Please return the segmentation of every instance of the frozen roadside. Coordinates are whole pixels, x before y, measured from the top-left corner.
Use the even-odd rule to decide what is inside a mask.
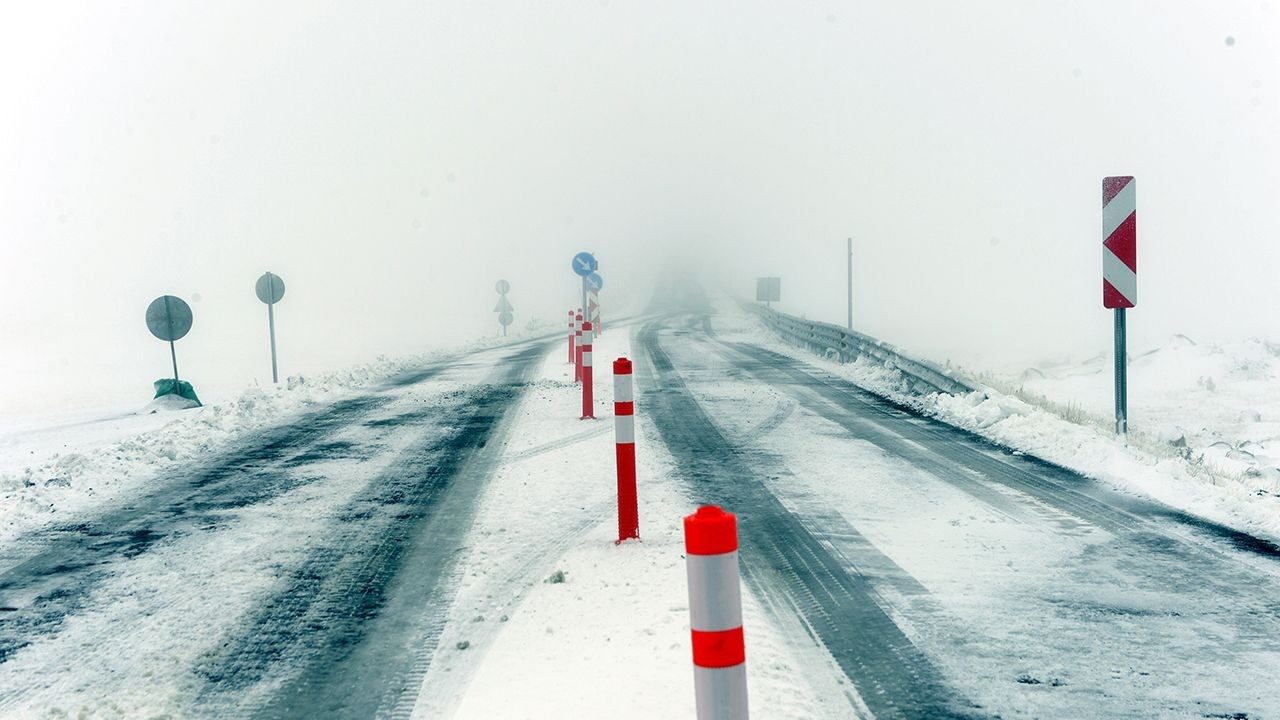
[[[861,358],[847,365],[828,360],[786,343],[756,319],[724,300],[718,302],[714,326],[720,339],[760,345],[853,382],[873,392],[955,426],[976,433],[999,444],[1063,466],[1102,481],[1121,492],[1149,497],[1169,506],[1254,535],[1280,542],[1280,482],[1263,474],[1250,475],[1212,467],[1193,455],[1141,433],[1133,433],[1127,445],[1097,423],[1077,422],[994,388],[966,395],[931,394],[923,397],[908,393],[899,371]]]
[[[597,421],[580,420],[580,392],[563,349],[550,353],[537,384],[524,397],[504,463],[486,489],[469,538],[451,614],[422,683],[414,717],[549,718],[594,716],[604,712],[619,718],[692,717],[693,691],[681,518],[694,508],[673,480],[672,462],[645,415],[643,385],[637,384],[638,461],[641,541],[617,545],[612,419],[612,359],[631,353],[627,327],[611,326],[595,345]],[[827,716],[810,682],[812,674],[791,644],[810,642],[807,635],[783,633],[750,593],[743,593],[749,682],[753,711],[761,717],[808,718]]]
[[[129,493],[146,489],[147,481],[166,470],[220,452],[248,434],[290,421],[300,414],[372,388],[399,375],[468,352],[475,352],[523,340],[517,335],[504,342],[490,338],[473,343],[465,348],[395,359],[381,357],[374,362],[320,375],[292,376],[278,387],[254,387],[244,390],[237,399],[190,410],[150,413],[148,409],[63,415],[46,422],[10,419],[0,438],[0,543],[109,503]]]

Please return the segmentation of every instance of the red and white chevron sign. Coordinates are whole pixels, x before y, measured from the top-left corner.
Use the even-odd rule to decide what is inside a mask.
[[[1137,298],[1136,227],[1136,182],[1133,176],[1110,176],[1103,179],[1103,306],[1110,309],[1135,307]]]

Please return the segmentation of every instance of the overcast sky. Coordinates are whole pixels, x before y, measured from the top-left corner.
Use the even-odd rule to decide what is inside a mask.
[[[1270,2],[666,2],[308,2],[6,3],[0,16],[0,414],[148,398],[151,381],[168,373],[168,349],[146,332],[142,315],[150,299],[169,292],[192,302],[196,326],[178,346],[184,376],[215,398],[269,378],[265,309],[253,296],[253,282],[265,269],[281,274],[289,288],[278,314],[283,373],[307,371],[451,344],[495,331],[493,282],[508,278],[519,325],[539,316],[558,323],[574,295],[568,260],[580,248],[598,252],[608,308],[640,303],[667,262],[695,266],[711,281],[749,294],[757,274],[783,277],[783,309],[837,322],[844,319],[844,241],[855,238],[855,322],[866,331],[935,359],[1014,363],[1109,349],[1111,318],[1101,307],[1100,182],[1108,174],[1138,177],[1139,307],[1130,314],[1131,343],[1156,343],[1176,331],[1211,341],[1257,335],[1280,341],[1280,22]]]

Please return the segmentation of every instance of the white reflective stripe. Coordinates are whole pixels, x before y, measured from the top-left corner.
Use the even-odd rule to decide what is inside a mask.
[[[748,720],[748,700],[745,662],[734,666],[723,668],[712,668],[694,667],[695,681],[696,717],[700,720]]]
[[[588,344],[592,344],[592,340],[594,337],[594,329],[584,329],[583,332],[584,341]]]
[[[1136,211],[1136,178],[1129,181],[1127,185],[1103,207],[1103,240],[1107,239],[1128,217]]]
[[[592,351],[588,348],[584,349],[582,356],[582,361],[583,367],[592,367]]]
[[[615,444],[632,444],[635,442],[634,419],[634,415],[615,415]]]
[[[633,389],[632,376],[629,374],[615,374],[614,379],[614,402],[633,402]]]
[[[691,629],[701,631],[721,631],[742,627],[741,601],[737,551],[715,555],[703,555],[687,554],[687,571],[690,606]]]
[[[1103,277],[1108,282],[1123,296],[1131,303],[1136,305],[1136,285],[1137,281],[1136,274],[1107,248],[1103,247]]]

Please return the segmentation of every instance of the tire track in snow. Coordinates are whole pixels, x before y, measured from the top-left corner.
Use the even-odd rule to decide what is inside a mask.
[[[766,488],[762,471],[768,460],[729,442],[696,402],[661,345],[656,331],[663,321],[647,323],[636,336],[642,371],[649,381],[644,393],[651,418],[689,483],[691,495],[701,501],[721,503],[739,515],[743,550],[741,558],[747,582],[760,586],[762,595],[783,591],[809,627],[857,689],[865,705],[878,718],[971,718],[966,702],[944,684],[933,664],[917,649],[883,609],[870,580],[850,569]]]
[[[531,370],[548,351],[549,343],[539,343],[505,358],[488,382],[464,393],[453,415],[435,420],[446,428],[443,436],[405,453],[344,511],[341,525],[290,577],[285,588],[259,608],[218,656],[197,670],[206,683],[198,704],[218,714],[249,714],[261,717],[375,717],[412,703],[445,623],[453,593],[451,578],[474,513],[476,500],[502,456],[500,445],[508,428],[507,413],[523,393]]]
[[[221,524],[225,512],[279,497],[307,479],[293,470],[300,463],[346,451],[342,445],[327,442],[332,434],[389,403],[390,396],[367,395],[347,399],[250,438],[245,445],[227,452],[195,472],[184,473],[131,504],[106,511],[90,519],[49,528],[21,540],[19,550],[35,551],[0,573],[0,605],[8,609],[0,617],[0,662],[6,662],[31,642],[57,632],[65,617],[82,609],[90,592],[112,572],[112,565],[143,554],[157,543]]]

